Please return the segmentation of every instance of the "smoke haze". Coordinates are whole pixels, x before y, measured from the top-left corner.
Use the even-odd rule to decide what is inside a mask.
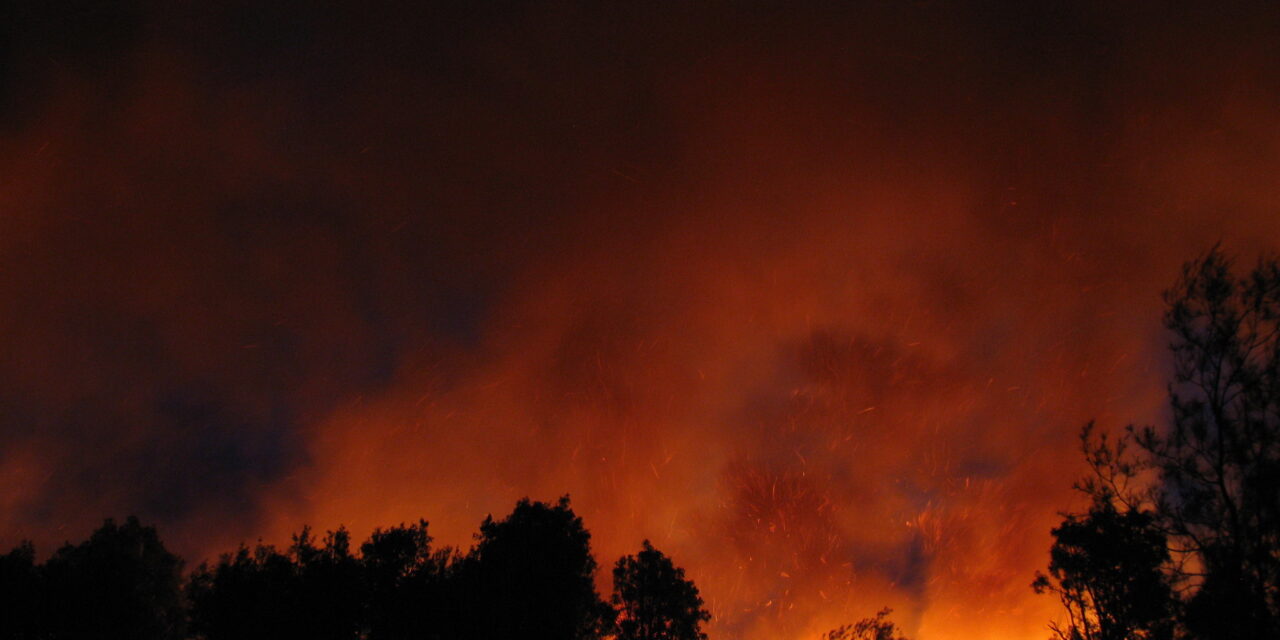
[[[32,538],[43,552],[85,535],[106,516],[138,513],[191,563],[259,537],[278,543],[304,524],[355,531],[426,517],[439,543],[466,546],[483,516],[505,514],[518,498],[572,496],[603,566],[648,538],[690,572],[713,612],[712,638],[808,638],[888,605],[911,638],[1042,638],[1055,604],[1029,590],[1082,466],[1075,449],[1079,426],[1096,417],[1104,428],[1162,419],[1167,374],[1160,295],[1184,262],[1219,242],[1246,263],[1280,245],[1280,9],[1262,2],[1188,12],[1104,3],[873,3],[839,12],[780,3],[606,6],[578,2],[352,6],[243,2],[214,7],[17,3],[8,10],[0,83],[0,329],[0,543]]]

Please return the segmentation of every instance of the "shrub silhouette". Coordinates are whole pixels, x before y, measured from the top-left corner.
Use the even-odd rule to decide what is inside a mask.
[[[888,619],[893,609],[884,608],[871,618],[865,618],[855,623],[839,627],[828,632],[822,636],[822,640],[907,640],[903,636],[899,635],[893,622]]]

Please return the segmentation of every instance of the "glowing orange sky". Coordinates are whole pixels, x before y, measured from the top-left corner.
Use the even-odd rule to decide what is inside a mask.
[[[102,516],[141,512],[192,562],[256,538],[279,542],[302,526],[370,528],[426,517],[439,543],[465,546],[485,514],[504,515],[518,498],[572,496],[603,567],[649,538],[690,572],[714,613],[711,638],[809,638],[887,606],[910,638],[1043,638],[1055,603],[1029,590],[1081,466],[1074,437],[1090,418],[1109,428],[1162,418],[1165,378],[1160,293],[1184,262],[1219,242],[1244,261],[1280,248],[1280,139],[1274,18],[1133,13],[977,17],[929,6],[834,16],[818,11],[623,15],[566,4],[514,15],[453,16],[425,36],[376,12],[354,22],[378,37],[347,37],[348,14],[318,18],[286,33],[314,46],[241,34],[194,38],[190,22],[162,12],[138,42],[107,43],[91,64],[59,49],[5,122],[0,230],[6,398],[0,454],[0,543],[33,537],[43,548],[85,534]]]

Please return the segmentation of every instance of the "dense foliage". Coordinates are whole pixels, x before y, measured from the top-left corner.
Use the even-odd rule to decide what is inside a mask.
[[[704,607],[704,603],[693,583],[685,578],[683,569],[676,567],[670,559],[645,540],[639,553],[620,558],[613,571],[615,589],[613,604],[619,610],[618,640],[705,640],[707,636],[700,631],[700,624],[710,620],[710,615]]]
[[[617,611],[597,593],[589,534],[565,497],[552,504],[522,499],[506,519],[486,518],[469,553],[433,548],[426,521],[375,530],[356,552],[345,529],[329,532],[320,540],[305,528],[284,551],[268,545],[243,546],[195,569],[183,583],[181,560],[164,549],[155,530],[131,518],[121,527],[109,520],[80,545],[66,545],[41,565],[32,546],[24,543],[0,558],[0,597],[5,607],[0,619],[0,640],[156,639],[239,640],[397,640],[525,638],[555,640],[591,640],[615,634]],[[624,622],[645,628],[678,630],[678,634],[645,638],[704,639],[700,625],[710,619],[691,580],[646,541],[638,556],[624,556],[615,603],[668,602],[685,606],[624,607]]]
[[[1165,426],[1129,427],[1118,440],[1094,434],[1092,424],[1083,431],[1084,451],[1094,475],[1078,486],[1093,499],[1088,514],[1069,516],[1055,534],[1049,575],[1036,578],[1036,590],[1057,592],[1069,614],[1067,622],[1054,628],[1062,640],[1100,640],[1181,637],[1208,640],[1260,640],[1280,637],[1280,261],[1264,260],[1243,276],[1234,275],[1232,261],[1216,249],[1186,265],[1179,281],[1166,294],[1165,325],[1172,337],[1173,379],[1169,386],[1171,419]]]

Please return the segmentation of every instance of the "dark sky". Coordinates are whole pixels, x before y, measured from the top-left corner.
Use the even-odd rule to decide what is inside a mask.
[[[485,513],[506,511],[517,497],[572,494],[605,560],[650,536],[687,565],[717,611],[720,635],[802,634],[894,604],[909,630],[926,640],[979,632],[1041,637],[1047,606],[1028,591],[1057,511],[1069,505],[1076,428],[1092,416],[1119,424],[1160,418],[1163,386],[1159,294],[1186,261],[1219,241],[1244,262],[1280,247],[1280,14],[1275,3],[1205,3],[1199,8],[1111,2],[656,3],[16,2],[0,13],[0,463],[0,543],[33,538],[42,549],[83,536],[104,517],[137,513],[193,562],[258,535],[276,539],[301,525],[370,527],[427,516],[445,542],[462,544]]]

